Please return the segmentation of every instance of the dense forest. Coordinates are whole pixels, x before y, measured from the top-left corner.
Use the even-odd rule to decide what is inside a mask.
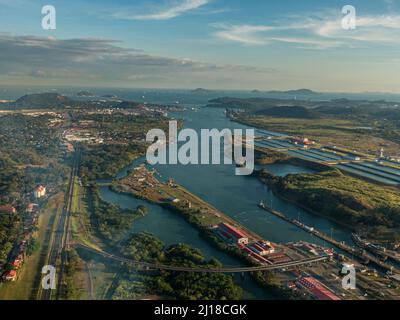
[[[25,203],[36,185],[43,184],[49,187],[62,186],[65,182],[69,171],[65,164],[58,161],[63,154],[60,144],[60,133],[58,129],[49,125],[54,117],[47,115],[40,115],[30,116],[22,114],[5,114],[0,117],[0,137],[2,142],[0,146],[0,205],[10,205],[16,208],[17,213],[10,215],[0,215],[0,265],[5,262],[17,238],[22,233],[22,217],[25,210]]]
[[[125,277],[121,278],[113,293],[113,299],[134,299],[141,296],[152,295],[157,295],[176,299],[197,300],[236,300],[241,298],[243,293],[241,288],[235,285],[232,276],[221,274],[177,273],[163,271],[156,275],[151,276],[132,274],[127,270]],[[216,259],[206,260],[200,251],[185,244],[178,244],[169,246],[165,246],[163,242],[154,236],[148,233],[133,234],[124,244],[121,250],[122,254],[131,259],[165,264],[169,265],[193,267],[197,266],[214,268],[222,266]]]
[[[91,224],[99,235],[111,243],[114,244],[119,242],[124,232],[130,229],[134,220],[139,217],[144,215],[147,213],[147,209],[141,205],[134,210],[123,209],[117,206],[102,200],[97,186],[88,187],[86,198],[91,215],[90,216]]]
[[[145,150],[143,146],[134,143],[125,145],[116,144],[92,146],[87,146],[82,148],[82,155],[80,171],[85,180],[93,181],[94,179],[110,178],[114,177],[123,167],[127,165],[135,159],[142,155]]]
[[[56,159],[61,156],[60,143],[60,132],[55,128],[49,126],[50,120],[55,119],[49,115],[35,116],[30,116],[19,114],[8,114],[0,117],[0,137],[2,142],[0,146],[0,157],[1,161],[8,161],[14,164],[20,164],[43,165],[51,158]]]

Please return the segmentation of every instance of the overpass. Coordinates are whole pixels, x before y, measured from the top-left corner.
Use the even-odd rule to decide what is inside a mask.
[[[118,256],[104,251],[95,249],[83,244],[76,244],[77,247],[80,247],[88,251],[102,256],[111,260],[112,260],[128,264],[133,267],[140,270],[161,270],[185,272],[208,273],[241,273],[263,271],[267,271],[298,266],[324,261],[330,258],[328,255],[325,255],[307,259],[288,262],[280,264],[258,266],[256,267],[237,267],[219,268],[211,269],[196,267],[192,268],[188,267],[182,267],[159,264],[137,261]]]

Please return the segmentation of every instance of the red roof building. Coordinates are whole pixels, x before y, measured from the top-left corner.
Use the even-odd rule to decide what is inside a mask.
[[[38,204],[34,203],[29,203],[26,210],[29,213],[31,213],[38,210]]]
[[[340,300],[340,298],[335,295],[330,291],[320,282],[316,279],[311,277],[304,277],[299,280],[296,283],[298,286],[307,289],[316,299],[321,300]]]
[[[13,268],[17,269],[19,268],[21,264],[21,260],[17,259],[16,259],[11,263],[12,267],[15,267]]]
[[[234,227],[230,225],[225,223],[221,223],[219,226],[227,231],[228,233],[237,238],[241,238],[246,237],[248,236],[242,232]]]
[[[6,272],[3,278],[5,279],[3,280],[10,281],[15,281],[17,276],[17,272],[14,270],[10,270]]]
[[[230,236],[228,237],[234,238],[238,244],[247,244],[248,242],[248,237],[245,233],[230,225],[225,223],[221,223],[220,225],[219,223],[219,227],[222,232],[224,232]]]
[[[13,207],[9,205],[0,205],[0,213],[7,214],[12,214],[16,213],[16,209]]]

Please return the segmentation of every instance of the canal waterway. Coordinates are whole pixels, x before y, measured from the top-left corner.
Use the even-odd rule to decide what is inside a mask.
[[[351,243],[351,231],[321,217],[311,214],[292,204],[278,198],[263,184],[257,178],[246,176],[235,176],[235,165],[156,165],[155,167],[162,180],[172,179],[243,225],[271,241],[281,243],[303,240],[324,245],[331,247],[327,243],[259,208],[257,204],[262,201],[288,216],[295,218],[328,234],[332,234],[335,239]],[[133,232],[147,231],[153,233],[167,244],[186,243],[201,250],[207,258],[215,257],[225,265],[233,266],[242,264],[240,261],[215,248],[200,236],[196,229],[191,226],[180,216],[159,206],[148,203],[130,196],[116,193],[105,187],[101,187],[101,193],[103,198],[108,201],[119,205],[125,208],[134,208],[141,204],[146,205],[149,209],[149,214],[134,223]],[[202,129],[245,129],[250,127],[230,121],[221,109],[205,108],[197,109],[173,114],[174,118],[184,118],[185,127],[194,129],[198,131]],[[309,173],[314,171],[308,168],[286,164],[276,164],[264,166],[271,172],[281,176],[296,173]],[[242,283],[246,297],[264,299],[269,297],[253,281],[248,279]],[[144,159],[138,159],[118,173],[117,178],[121,178],[126,175],[128,171],[140,164],[144,163]]]

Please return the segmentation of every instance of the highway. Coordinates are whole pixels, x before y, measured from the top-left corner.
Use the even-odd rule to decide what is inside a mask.
[[[330,258],[328,255],[320,256],[313,258],[301,260],[293,261],[281,264],[253,267],[234,267],[213,269],[201,268],[194,268],[174,266],[137,261],[118,256],[107,252],[95,249],[83,244],[76,244],[76,246],[84,249],[96,254],[98,254],[108,259],[128,264],[139,270],[151,271],[149,270],[162,270],[184,272],[207,273],[242,273],[262,271],[267,271],[304,265],[320,262],[327,260]]]
[[[57,284],[55,290],[47,289],[48,290],[42,289],[41,284],[39,290],[39,296],[41,300],[51,300],[55,293],[58,299],[62,290],[63,275],[65,270],[65,266],[67,261],[67,250],[69,246],[69,236],[70,214],[71,206],[73,197],[74,181],[79,169],[79,147],[77,147],[75,153],[67,193],[65,197],[65,203],[61,215],[58,220],[55,232],[53,236],[48,260],[47,264],[55,267],[57,271],[56,278]],[[60,268],[57,268],[58,264]]]

